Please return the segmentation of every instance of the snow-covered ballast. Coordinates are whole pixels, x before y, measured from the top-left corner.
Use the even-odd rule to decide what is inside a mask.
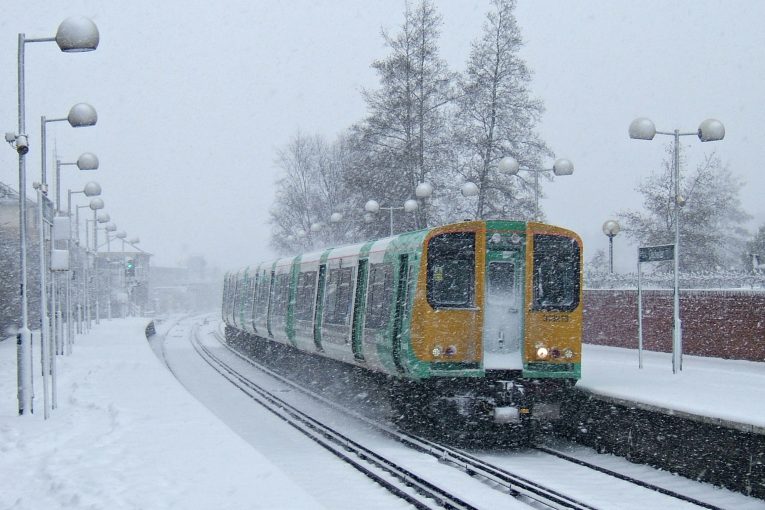
[[[570,230],[535,222],[489,220],[464,222],[420,230],[364,243],[323,250],[254,265],[225,275],[222,315],[229,334],[243,332],[415,383],[417,395],[427,400],[419,408],[428,409],[445,404],[458,415],[483,417],[498,422],[513,423],[558,417],[559,400],[580,376],[582,324],[582,240]]]

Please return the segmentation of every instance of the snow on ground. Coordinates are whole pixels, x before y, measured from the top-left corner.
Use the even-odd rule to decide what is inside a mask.
[[[403,508],[407,506],[342,463],[291,433],[289,428],[266,415],[254,417],[242,407],[235,433],[210,412],[217,395],[209,394],[206,407],[185,390],[152,351],[143,334],[147,319],[105,320],[88,334],[77,337],[73,356],[59,357],[59,405],[48,421],[43,420],[39,361],[35,366],[37,410],[33,416],[17,417],[16,386],[16,347],[13,339],[0,342],[0,474],[3,478],[0,508],[26,509],[55,508],[163,509],[338,508]],[[582,387],[598,393],[754,425],[765,426],[765,404],[756,392],[765,386],[765,364],[685,356],[683,373],[672,375],[669,354],[645,352],[645,369],[638,370],[635,350],[585,345]],[[354,491],[347,501],[337,494],[333,480]],[[163,333],[175,322],[168,320],[159,329]],[[298,473],[292,468],[300,462],[304,468]],[[200,374],[199,386],[209,387]],[[260,445],[251,438],[262,434]]]
[[[648,351],[644,351],[642,370],[638,368],[638,350],[584,344],[583,349],[582,379],[577,383],[577,387],[611,397],[640,402],[657,407],[765,428],[765,401],[762,397],[762,392],[765,387],[765,363],[736,360],[727,360],[683,355],[683,369],[676,374],[672,373],[671,354]]]
[[[0,509],[107,508],[111,510],[128,509],[179,509],[322,508],[317,502],[264,457],[233,433],[182,388],[149,348],[143,331],[148,319],[136,319],[104,321],[88,334],[77,338],[73,355],[59,358],[59,402],[48,421],[43,420],[41,381],[39,362],[35,365],[36,411],[32,416],[18,417],[16,394],[16,344],[11,340],[0,342],[0,474],[1,478]]]

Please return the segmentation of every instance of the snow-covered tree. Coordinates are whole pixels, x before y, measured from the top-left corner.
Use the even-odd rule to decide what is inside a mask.
[[[743,226],[750,217],[740,206],[739,192],[743,184],[720,159],[716,154],[712,152],[692,171],[680,174],[680,194],[685,200],[684,206],[680,208],[680,268],[685,271],[701,271],[740,266],[740,255],[744,248],[746,232]],[[642,245],[674,244],[675,233],[673,163],[672,145],[668,145],[660,171],[654,173],[638,186],[637,191],[643,195],[644,207],[643,211],[624,211],[619,214],[624,232]]]
[[[487,15],[482,35],[473,43],[466,70],[459,83],[460,94],[457,103],[457,142],[459,149],[456,172],[461,179],[475,183],[479,190],[477,204],[471,198],[476,218],[531,218],[534,210],[535,180],[530,174],[503,175],[497,167],[498,160],[506,156],[512,156],[525,168],[542,169],[542,157],[553,155],[534,130],[544,110],[542,101],[533,97],[529,89],[531,72],[519,54],[523,44],[520,29],[514,16],[515,0],[493,0],[492,9]]]
[[[272,245],[281,252],[291,253],[356,240],[360,227],[360,219],[353,216],[351,211],[360,210],[362,206],[353,199],[353,192],[346,187],[349,160],[347,139],[342,137],[331,145],[322,136],[308,136],[297,133],[285,147],[278,152],[277,163],[284,173],[284,177],[277,181],[276,201],[271,210],[272,236]],[[340,220],[333,223],[332,218],[336,212]]]
[[[413,7],[407,3],[403,23],[396,35],[382,34],[390,52],[388,56],[371,64],[380,78],[380,89],[363,92],[369,111],[368,117],[355,129],[368,154],[367,164],[359,168],[366,176],[357,181],[371,186],[363,190],[370,196],[387,205],[400,206],[407,199],[414,198],[417,184],[435,177],[444,167],[448,144],[445,106],[452,100],[451,85],[453,77],[444,60],[440,58],[438,43],[442,21],[431,0],[421,0]],[[401,215],[400,221],[408,221],[410,227],[423,226],[428,223],[428,204],[422,204],[415,217]]]

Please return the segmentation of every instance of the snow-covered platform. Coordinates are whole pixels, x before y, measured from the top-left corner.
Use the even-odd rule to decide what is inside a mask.
[[[29,509],[54,508],[108,508],[112,509],[161,508],[322,508],[316,501],[268,460],[228,428],[183,388],[153,353],[144,335],[148,319],[133,318],[122,320],[103,321],[88,334],[77,337],[73,355],[59,358],[58,407],[47,421],[43,419],[41,378],[39,366],[39,345],[34,346],[37,361],[35,365],[36,411],[32,416],[17,416],[16,345],[12,339],[0,342],[0,471],[4,479],[0,493],[0,508]]]
[[[765,363],[690,356],[683,356],[683,369],[676,374],[672,373],[671,354],[647,351],[643,352],[643,369],[638,368],[638,350],[584,344],[583,352],[582,378],[577,384],[577,388],[621,404],[627,403],[643,409],[677,415],[742,431],[765,434],[765,400],[761,396],[765,385]]]

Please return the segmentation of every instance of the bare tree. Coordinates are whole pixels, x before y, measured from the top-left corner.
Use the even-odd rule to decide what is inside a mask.
[[[292,253],[354,240],[359,236],[360,221],[348,213],[361,207],[353,198],[353,193],[345,187],[348,161],[348,146],[343,136],[331,145],[321,136],[308,136],[298,133],[278,154],[277,165],[284,171],[284,176],[277,183],[276,200],[271,210],[272,236],[272,245],[281,252]],[[331,222],[333,213],[338,213],[343,217],[337,222]]]
[[[743,226],[751,217],[741,208],[739,192],[743,184],[720,159],[716,154],[712,152],[692,172],[680,177],[680,195],[685,198],[686,203],[680,210],[680,268],[686,271],[714,270],[719,267],[728,268],[741,265],[740,257],[744,247],[746,232]],[[661,170],[648,177],[636,190],[643,195],[644,210],[640,211],[626,211],[619,213],[625,233],[643,245],[674,244],[675,218],[672,146],[668,144]]]
[[[523,167],[541,169],[543,157],[553,155],[534,130],[544,110],[542,101],[532,97],[529,88],[532,73],[518,54],[523,45],[519,27],[514,16],[515,0],[494,0],[485,21],[481,37],[473,43],[466,70],[459,84],[460,94],[457,111],[457,140],[460,151],[455,171],[461,178],[475,183],[480,188],[475,212],[476,217],[507,217],[528,218],[533,215],[534,206],[535,182],[533,177],[502,175],[497,168],[497,163],[503,156],[513,156]]]

